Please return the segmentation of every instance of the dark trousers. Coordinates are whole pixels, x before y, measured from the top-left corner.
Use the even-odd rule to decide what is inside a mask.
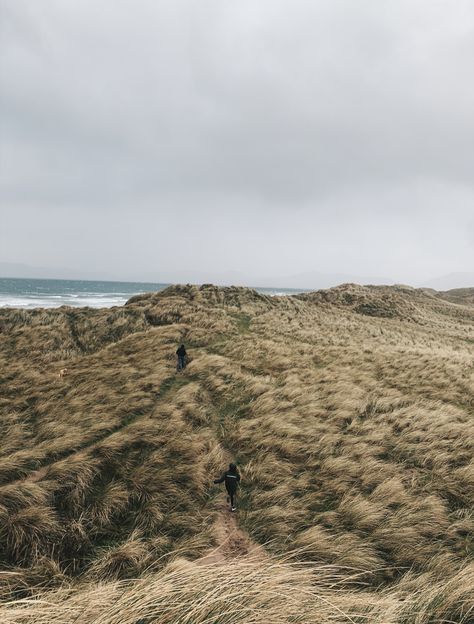
[[[185,368],[185,356],[178,356],[178,361],[177,370],[181,370]]]
[[[236,494],[236,490],[227,490],[228,495],[230,499],[231,507],[234,507],[235,505]]]

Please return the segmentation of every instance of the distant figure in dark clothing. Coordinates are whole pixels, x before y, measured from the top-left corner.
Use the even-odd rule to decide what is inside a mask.
[[[186,366],[186,357],[187,353],[183,344],[177,349],[176,354],[178,358],[177,369],[178,371],[183,370]]]
[[[214,484],[225,482],[225,486],[228,494],[228,502],[230,500],[230,507],[231,511],[236,511],[236,500],[235,502],[237,488],[241,478],[236,466],[234,463],[230,463],[228,471],[225,471],[219,479],[214,480]]]

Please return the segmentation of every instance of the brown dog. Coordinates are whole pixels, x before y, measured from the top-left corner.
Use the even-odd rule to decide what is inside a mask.
[[[60,370],[58,374],[58,376],[61,380],[67,373],[67,368],[64,368]]]

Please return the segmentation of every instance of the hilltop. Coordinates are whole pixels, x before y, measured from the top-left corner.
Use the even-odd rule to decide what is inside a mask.
[[[454,289],[439,293],[439,296],[453,302],[468,305],[474,305],[474,288],[461,288],[457,289]]]
[[[123,308],[100,309],[0,310],[0,520],[0,620],[8,624],[90,622],[105,624],[200,623],[368,622],[390,624],[472,623],[474,602],[473,529],[474,288],[444,292],[400,286],[344,286],[286,297],[271,297],[243,287],[173,286],[160,292],[132,297]],[[239,463],[243,481],[238,515],[230,519],[222,504],[224,495],[212,482],[231,457]],[[174,352],[183,341],[191,357],[186,371],[176,374]]]

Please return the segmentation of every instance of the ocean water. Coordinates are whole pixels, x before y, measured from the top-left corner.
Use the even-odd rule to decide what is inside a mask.
[[[166,288],[170,284],[131,282],[41,279],[0,278],[0,307],[27,308],[52,308],[64,305],[78,307],[86,306],[98,308],[123,305],[133,295],[149,292],[155,292]],[[256,288],[259,292],[270,295],[276,295],[295,294],[301,290],[290,289]]]

